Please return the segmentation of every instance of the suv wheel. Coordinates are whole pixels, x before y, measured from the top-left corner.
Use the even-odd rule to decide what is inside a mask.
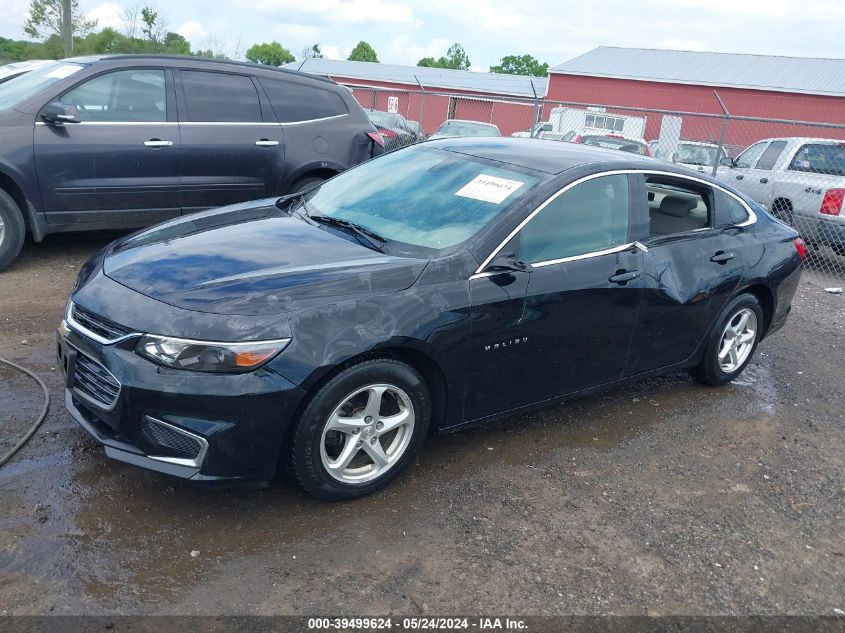
[[[305,177],[298,180],[291,186],[289,193],[297,193],[308,190],[325,182],[325,179],[317,176],[310,177]]]
[[[0,271],[16,258],[22,247],[25,235],[25,227],[23,217],[19,208],[14,199],[4,191],[0,189]]]
[[[729,382],[739,375],[751,360],[761,336],[764,319],[759,301],[753,294],[742,294],[730,302],[723,310],[716,322],[701,363],[690,371],[691,375],[704,384],[716,386]]]
[[[315,497],[328,500],[350,499],[368,494],[384,486],[406,468],[419,449],[428,430],[431,412],[429,390],[422,377],[408,365],[393,359],[377,359],[355,365],[341,372],[320,389],[306,407],[289,443],[286,467],[305,491]]]

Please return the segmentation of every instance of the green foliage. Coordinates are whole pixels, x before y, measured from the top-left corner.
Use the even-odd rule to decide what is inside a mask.
[[[62,31],[62,21],[63,9],[61,0],[31,0],[29,16],[23,27],[24,32],[32,38],[44,38],[54,34],[61,35]],[[96,25],[96,21],[86,20],[79,12],[78,0],[71,0],[71,29],[74,36],[84,36],[92,32]]]
[[[146,6],[141,9],[141,18],[144,25],[142,28],[142,32],[146,38],[151,41],[157,41],[157,28],[158,12],[147,6]]]
[[[490,66],[490,72],[531,76],[540,77],[544,77],[548,75],[549,63],[541,63],[535,58],[528,54],[523,55],[509,55],[502,58],[500,64],[495,66]]]
[[[274,66],[280,66],[295,60],[294,56],[278,42],[275,41],[268,43],[255,44],[246,51],[246,59],[251,62]],[[208,55],[203,53],[211,53],[211,51],[202,51],[197,54],[204,56],[214,57],[214,54]]]
[[[322,58],[324,57],[321,51],[321,49],[319,43],[315,43],[311,48],[310,57],[315,58]]]
[[[469,57],[460,43],[455,43],[449,47],[445,57],[443,56],[435,60],[433,57],[426,57],[419,60],[416,66],[442,68],[463,70],[467,70],[471,64]]]
[[[353,61],[361,61],[378,63],[379,61],[376,53],[370,44],[364,41],[359,41],[357,45],[353,49],[348,57],[348,60]]]
[[[0,60],[5,61],[18,61],[44,58],[44,45],[41,43],[36,43],[23,40],[13,40],[0,37]]]

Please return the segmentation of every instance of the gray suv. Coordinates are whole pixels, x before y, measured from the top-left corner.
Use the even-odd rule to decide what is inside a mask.
[[[0,86],[0,270],[18,255],[27,231],[39,242],[49,233],[69,231],[136,228],[195,211],[302,190],[383,152],[383,139],[350,93],[330,80],[306,74],[250,64],[183,57],[119,55],[71,58],[35,69]]]

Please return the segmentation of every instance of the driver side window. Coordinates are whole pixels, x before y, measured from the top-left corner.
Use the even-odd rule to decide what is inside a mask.
[[[520,236],[520,259],[531,264],[578,256],[609,249],[626,244],[628,239],[629,211],[629,197],[628,176],[620,175],[602,176],[585,181],[566,191],[553,200],[523,227]]]
[[[765,150],[769,142],[761,142],[751,146],[741,153],[736,160],[736,166],[742,168],[753,168]]]
[[[162,69],[134,69],[113,72],[98,76],[72,89],[61,98],[62,103],[77,107],[79,120],[95,122],[163,122],[167,121],[166,108],[165,75]]]

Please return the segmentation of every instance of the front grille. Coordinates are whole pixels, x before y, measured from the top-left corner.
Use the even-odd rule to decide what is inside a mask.
[[[145,417],[142,424],[143,431],[149,441],[161,447],[167,448],[182,457],[192,460],[197,460],[205,448],[203,441],[199,438],[184,431],[179,430],[175,427],[149,417]]]
[[[133,333],[130,329],[95,314],[73,303],[71,306],[70,315],[72,320],[81,327],[107,341],[111,342]]]
[[[108,410],[114,407],[120,392],[121,385],[114,376],[104,367],[94,360],[78,351],[74,373],[73,388],[78,394],[103,408]]]

